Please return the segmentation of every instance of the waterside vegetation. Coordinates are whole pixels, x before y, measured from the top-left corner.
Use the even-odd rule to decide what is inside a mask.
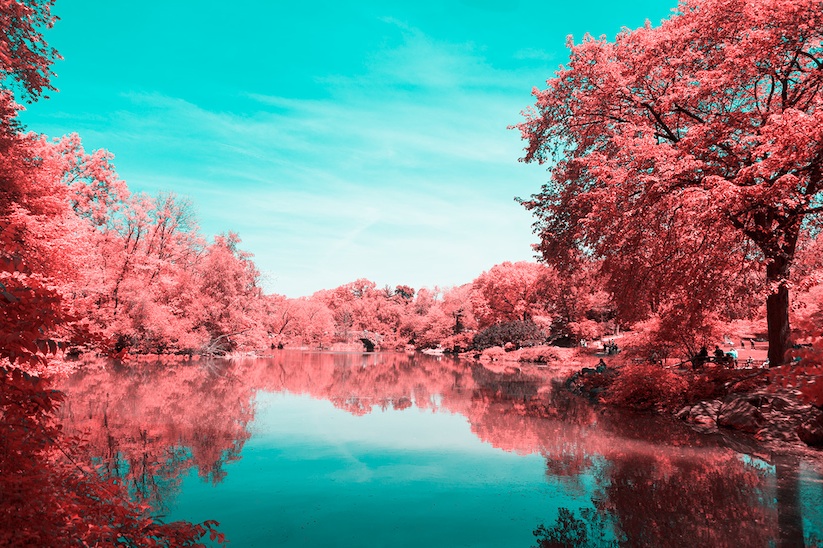
[[[521,362],[587,367],[570,384],[606,404],[668,412],[709,430],[727,426],[767,441],[823,445],[823,239],[819,238],[823,185],[823,10],[816,0],[683,0],[677,13],[661,26],[622,32],[614,42],[588,37],[571,47],[571,62],[543,90],[519,127],[528,144],[525,160],[552,163],[551,182],[522,204],[535,213],[541,262],[502,262],[462,286],[443,288],[381,287],[366,278],[300,298],[264,293],[254,259],[234,232],[208,238],[199,231],[191,204],[174,194],[147,196],[129,191],[106,150],[86,151],[77,134],[54,139],[26,131],[18,122],[19,101],[36,101],[50,91],[56,53],[40,34],[53,25],[52,0],[13,0],[0,3],[0,258],[0,412],[6,433],[0,442],[0,544],[50,544],[72,538],[89,545],[170,546],[196,545],[206,536],[223,541],[214,521],[162,523],[152,518],[148,506],[133,502],[124,486],[97,473],[85,444],[61,430],[56,416],[62,396],[50,388],[50,377],[83,366],[77,356],[106,356],[139,370],[142,355],[174,355],[184,359],[220,355],[269,355],[283,348],[449,352],[483,360],[489,367],[517,368]],[[731,370],[703,359],[705,347],[759,352],[756,366]]]

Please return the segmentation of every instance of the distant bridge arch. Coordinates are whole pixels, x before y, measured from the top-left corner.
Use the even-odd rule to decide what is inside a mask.
[[[366,352],[373,352],[379,348],[381,342],[383,337],[378,333],[368,331],[364,330],[359,336],[359,340],[363,343]]]

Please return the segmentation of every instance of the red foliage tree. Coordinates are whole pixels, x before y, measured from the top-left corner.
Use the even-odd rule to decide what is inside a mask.
[[[195,328],[204,328],[210,337],[205,353],[222,353],[246,346],[255,346],[254,340],[263,339],[263,329],[258,322],[262,291],[259,285],[259,274],[252,260],[250,254],[239,249],[240,237],[236,234],[231,232],[226,235],[215,236],[214,243],[207,247],[196,272],[195,286],[200,297],[193,305],[196,321]]]
[[[70,248],[75,237],[86,234],[69,201],[70,188],[61,178],[65,173],[59,166],[58,146],[39,137],[21,134],[16,119],[17,108],[8,89],[0,89],[0,415],[4,431],[0,439],[0,545],[26,546],[123,545],[139,546],[192,546],[207,533],[218,539],[214,521],[198,525],[182,522],[164,525],[153,521],[146,508],[131,501],[123,486],[99,478],[77,440],[66,437],[54,417],[62,395],[49,388],[48,378],[29,374],[46,366],[46,354],[57,352],[59,329],[72,321],[64,290],[79,271]],[[17,86],[26,100],[36,100],[50,85],[50,65],[58,54],[43,41],[40,30],[52,26],[51,0],[9,0],[0,2],[0,76],[3,86]]]
[[[501,322],[512,321],[531,321],[536,316],[546,313],[547,302],[545,290],[555,272],[547,266],[531,262],[522,261],[517,263],[505,262],[495,266],[472,281],[474,313],[481,328]]]
[[[317,348],[321,348],[331,343],[335,330],[334,319],[332,313],[326,305],[318,299],[303,298],[295,299],[290,299],[280,295],[264,295],[265,317],[263,321],[270,339],[271,347],[284,346],[305,346]]]
[[[44,41],[41,30],[51,28],[56,18],[50,13],[55,0],[6,0],[0,4],[0,70],[0,79],[21,89],[23,97],[31,101],[36,101],[44,91],[54,89],[50,80],[52,75],[51,66],[54,60],[59,58],[57,52]]]
[[[61,260],[42,253],[46,245],[42,242],[43,234],[58,235],[67,228],[64,222],[70,210],[59,199],[55,200],[41,194],[56,189],[46,181],[38,185],[39,165],[32,159],[39,141],[15,134],[12,128],[3,126],[4,134],[0,141],[2,152],[0,158],[0,275],[0,360],[21,361],[33,366],[40,361],[57,329],[67,318],[62,301],[62,296],[53,284],[54,275],[61,271],[69,270]],[[65,251],[58,236],[51,241],[56,251]],[[9,99],[4,94],[0,100]],[[50,349],[55,350],[53,340]]]
[[[518,126],[528,143],[524,160],[544,162],[555,158],[551,183],[523,204],[537,215],[536,228],[542,240],[540,248],[546,260],[563,261],[567,250],[582,247],[605,259],[604,266],[622,293],[644,298],[651,308],[674,287],[676,297],[705,306],[720,306],[737,273],[765,269],[770,364],[784,364],[789,343],[789,275],[804,222],[819,213],[823,175],[823,72],[821,9],[819,0],[683,0],[676,14],[659,26],[621,32],[614,42],[586,36],[581,44],[571,44],[570,66],[562,68],[544,91],[535,90],[537,109],[526,112],[526,121]]]

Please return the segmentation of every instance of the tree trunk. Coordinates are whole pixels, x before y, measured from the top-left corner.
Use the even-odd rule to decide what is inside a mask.
[[[774,288],[767,298],[766,309],[768,332],[768,358],[770,367],[782,365],[786,362],[786,356],[790,343],[789,304],[789,292],[787,283],[788,273],[788,261],[782,258],[776,258],[767,265],[766,272],[767,283]]]

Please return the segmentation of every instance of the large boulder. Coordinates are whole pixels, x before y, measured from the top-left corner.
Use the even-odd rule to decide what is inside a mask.
[[[713,400],[709,401],[703,401],[696,404],[689,409],[688,421],[694,424],[709,428],[715,427],[721,404],[720,400]]]
[[[749,433],[754,433],[759,430],[763,417],[759,410],[745,399],[741,397],[734,397],[724,402],[719,411],[717,417],[717,425]]]
[[[823,447],[823,414],[817,414],[817,415],[806,420],[796,427],[796,432],[799,438],[808,445],[814,447]]]

